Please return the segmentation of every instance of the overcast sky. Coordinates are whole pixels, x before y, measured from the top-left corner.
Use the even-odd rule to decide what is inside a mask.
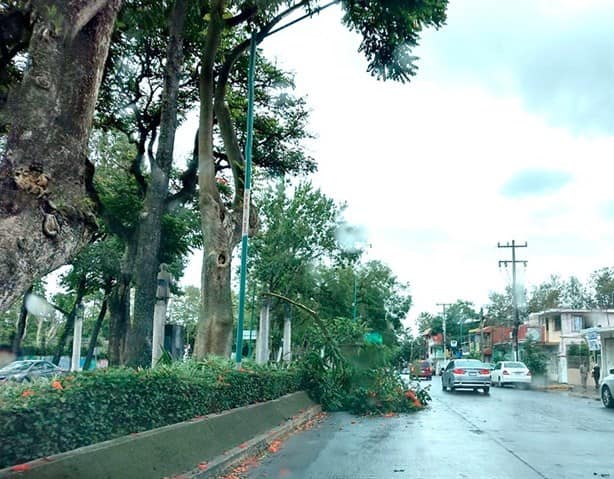
[[[529,261],[524,277],[529,287],[553,274],[576,275],[584,281],[592,270],[611,265],[614,240],[614,44],[614,3],[607,0],[526,0],[507,2],[487,0],[450,1],[447,25],[439,31],[425,32],[416,54],[420,57],[418,74],[409,85],[375,81],[366,71],[366,61],[357,51],[359,38],[340,25],[341,11],[335,7],[265,40],[262,46],[265,55],[296,75],[297,92],[305,96],[312,111],[310,128],[318,137],[308,145],[320,168],[312,180],[330,196],[348,203],[347,220],[365,228],[372,247],[368,256],[386,261],[402,280],[410,282],[414,303],[409,316],[410,321],[422,311],[437,313],[436,303],[463,299],[486,305],[489,291],[503,289],[510,275],[498,270],[498,259],[510,259],[510,250],[497,249],[497,242],[528,241],[528,248],[517,251],[520,258]],[[183,281],[198,283],[198,267]]]

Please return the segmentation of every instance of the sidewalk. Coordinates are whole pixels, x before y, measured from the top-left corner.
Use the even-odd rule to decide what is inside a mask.
[[[567,392],[569,396],[578,397],[600,401],[600,395],[598,390],[593,385],[587,386],[586,390],[583,389],[581,385],[553,383],[546,386],[533,386],[532,389],[535,390],[547,392],[558,392],[562,393]]]

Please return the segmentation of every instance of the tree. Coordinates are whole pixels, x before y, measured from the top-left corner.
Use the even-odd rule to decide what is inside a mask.
[[[381,262],[372,260],[363,265],[359,265],[352,267],[345,265],[339,265],[331,267],[321,266],[317,272],[317,288],[314,294],[314,300],[318,304],[320,316],[324,318],[344,317],[348,318],[352,317],[352,309],[354,286],[354,278],[356,279],[357,293],[357,318],[371,330],[381,333],[386,344],[396,343],[396,333],[402,330],[402,321],[405,317],[411,305],[411,296],[408,290],[408,285],[400,282],[388,266]]]
[[[200,289],[194,286],[187,286],[182,290],[177,293],[179,294],[174,295],[170,306],[170,320],[172,323],[184,326],[186,334],[186,344],[191,344],[195,336],[196,326],[198,322],[200,303]]]
[[[64,264],[87,243],[96,227],[89,191],[93,169],[87,158],[87,144],[98,92],[114,22],[120,1],[50,0],[46,1],[19,2],[23,16],[30,19],[31,25],[27,54],[28,66],[19,87],[10,89],[8,98],[11,114],[10,127],[4,152],[0,162],[0,244],[0,311],[4,311],[38,278]],[[29,22],[23,21],[17,35],[22,44],[29,35],[22,33]],[[0,21],[4,24],[11,12],[0,11]]]
[[[529,311],[534,312],[538,312],[561,307],[563,300],[564,290],[565,286],[559,275],[551,275],[549,279],[543,282],[531,291],[528,303]]]
[[[574,309],[590,308],[590,298],[585,286],[581,283],[579,279],[574,276],[572,276],[563,284],[562,303],[564,307]]]
[[[304,9],[310,14],[318,10],[319,3],[306,0],[284,3],[275,1],[264,4],[244,4],[237,8],[225,0],[213,0],[206,14],[207,28],[200,69],[199,183],[204,249],[202,275],[203,307],[195,349],[196,357],[210,353],[224,355],[230,354],[232,327],[232,314],[230,288],[231,257],[240,237],[242,221],[246,221],[254,230],[257,217],[242,219],[243,201],[243,185],[244,161],[227,100],[228,80],[237,60],[249,49],[249,40],[234,36],[237,40],[229,45],[221,40],[231,38],[234,32],[254,31],[256,42],[260,41],[291,13]],[[414,3],[400,1],[387,3],[347,1],[341,2],[345,10],[344,23],[350,28],[360,33],[363,38],[360,48],[369,61],[369,71],[378,78],[406,81],[415,73],[414,57],[409,54],[418,41],[418,34],[424,26],[441,26],[445,20],[446,0]],[[217,189],[214,152],[214,116],[217,120],[231,168],[235,196],[229,206],[224,203]]]
[[[592,291],[592,303],[599,308],[603,308],[614,307],[614,267],[605,267],[592,272],[590,279],[590,284]]]

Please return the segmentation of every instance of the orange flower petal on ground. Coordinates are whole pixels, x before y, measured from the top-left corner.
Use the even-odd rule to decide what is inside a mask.
[[[15,465],[11,467],[11,471],[18,472],[24,472],[30,469],[30,468],[29,464],[18,464],[20,465]]]
[[[57,390],[61,390],[64,388],[59,380],[54,380],[52,383],[52,387]]]

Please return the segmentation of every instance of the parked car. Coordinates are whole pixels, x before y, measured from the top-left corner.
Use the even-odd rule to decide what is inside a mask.
[[[420,360],[412,364],[411,369],[411,376],[413,377],[424,378],[431,381],[433,374],[433,370],[430,362],[426,360]]]
[[[49,378],[60,375],[65,374],[67,371],[46,360],[22,360],[15,361],[7,365],[0,369],[0,382],[12,381],[23,382],[28,382],[37,378]]]
[[[492,384],[503,388],[506,385],[511,384],[530,385],[532,378],[531,373],[527,366],[522,361],[503,361],[497,363],[491,373]]]
[[[614,368],[609,370],[609,374],[601,381],[600,388],[600,394],[602,402],[604,406],[610,408],[614,408]]]
[[[476,391],[481,388],[485,394],[489,393],[491,382],[490,370],[487,365],[480,361],[475,359],[453,359],[447,365],[442,376],[442,390],[454,392],[457,389],[472,389]]]

